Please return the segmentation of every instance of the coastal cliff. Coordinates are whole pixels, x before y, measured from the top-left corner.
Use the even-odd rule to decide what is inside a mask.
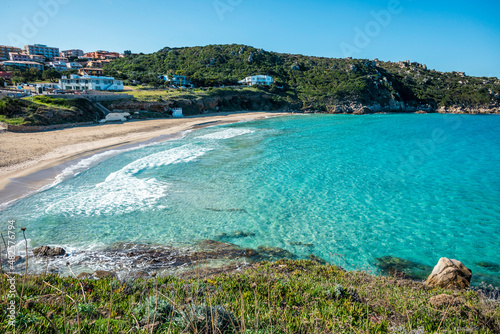
[[[105,67],[105,72],[122,80],[131,85],[141,83],[150,87],[162,88],[166,83],[158,78],[167,74],[186,75],[197,87],[238,87],[238,81],[249,75],[266,74],[274,77],[274,83],[270,86],[258,87],[262,92],[270,95],[276,103],[260,105],[231,102],[227,102],[225,97],[209,103],[209,108],[228,110],[252,110],[264,107],[268,110],[291,108],[295,110],[334,113],[415,112],[482,113],[500,113],[500,80],[495,78],[469,76],[462,72],[440,72],[429,68],[425,65],[410,61],[386,62],[376,59],[326,58],[271,52],[244,45],[212,45],[201,47],[171,48],[167,47],[152,54],[136,54],[108,63]],[[202,113],[208,106],[195,104],[195,108]],[[186,101],[185,107],[193,112],[190,103]]]

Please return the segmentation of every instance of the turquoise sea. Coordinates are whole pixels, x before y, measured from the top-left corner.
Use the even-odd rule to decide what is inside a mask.
[[[483,281],[500,287],[500,117],[492,115],[395,114],[358,116],[342,115],[307,115],[287,116],[206,128],[186,133],[182,138],[122,151],[118,149],[79,161],[77,166],[67,168],[52,187],[19,201],[0,212],[0,230],[6,232],[8,219],[14,219],[17,226],[26,226],[30,247],[57,245],[72,251],[104,248],[118,242],[125,242],[188,246],[201,240],[222,238],[243,247],[271,246],[283,248],[303,258],[313,254],[349,269],[364,269],[376,272],[375,258],[393,256],[432,266],[442,257],[456,258],[473,270],[473,284]],[[232,236],[236,230],[250,233],[248,237]]]

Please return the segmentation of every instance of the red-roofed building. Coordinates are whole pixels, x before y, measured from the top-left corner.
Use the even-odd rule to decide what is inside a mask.
[[[13,72],[9,71],[0,71],[0,78],[4,80],[5,81],[6,81],[10,82]]]

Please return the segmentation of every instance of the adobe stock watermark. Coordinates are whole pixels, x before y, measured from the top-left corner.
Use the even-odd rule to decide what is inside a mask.
[[[7,310],[8,325],[14,327],[15,327],[16,323],[16,301],[15,299],[17,296],[16,282],[14,274],[14,269],[16,254],[16,249],[15,247],[16,243],[15,220],[8,220],[7,243],[7,247],[6,251],[8,260],[9,269],[7,273],[5,273],[8,283],[6,294],[8,303]],[[2,234],[2,239],[4,240]]]
[[[373,19],[366,23],[363,29],[356,26],[354,29],[355,35],[352,43],[341,42],[340,47],[344,57],[350,57],[360,53],[362,49],[368,47],[372,40],[381,34],[382,28],[385,28],[390,25],[394,16],[400,14],[403,10],[400,0],[389,0],[388,4],[386,9],[378,11],[371,11],[370,14]]]
[[[40,30],[48,25],[51,18],[54,18],[59,12],[62,5],[68,4],[72,0],[41,0],[37,2],[39,10],[29,17],[24,16],[21,18],[22,24],[20,34],[11,32],[7,35],[11,45],[21,47],[29,43],[30,40],[37,36]]]
[[[235,8],[242,4],[243,0],[215,0],[213,3],[214,8],[221,22],[225,21],[225,14],[229,12],[233,12]]]

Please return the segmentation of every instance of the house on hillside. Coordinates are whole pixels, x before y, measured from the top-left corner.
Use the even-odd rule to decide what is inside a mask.
[[[84,69],[79,69],[78,74],[83,76],[87,75],[92,76],[103,76],[103,69],[101,68],[82,68]]]
[[[257,75],[253,76],[250,76],[238,82],[241,84],[249,86],[258,85],[271,85],[274,81],[274,80],[271,76],[265,75]]]
[[[57,71],[66,71],[67,69],[67,63],[63,61],[53,61],[48,63],[48,66],[53,68]]]
[[[175,75],[170,76],[166,75],[162,75],[158,77],[160,78],[160,79],[170,83],[171,85],[178,86],[192,86],[191,84],[191,80],[185,76]]]
[[[82,64],[78,62],[67,62],[66,65],[68,70],[74,69],[78,70],[83,68]]]

